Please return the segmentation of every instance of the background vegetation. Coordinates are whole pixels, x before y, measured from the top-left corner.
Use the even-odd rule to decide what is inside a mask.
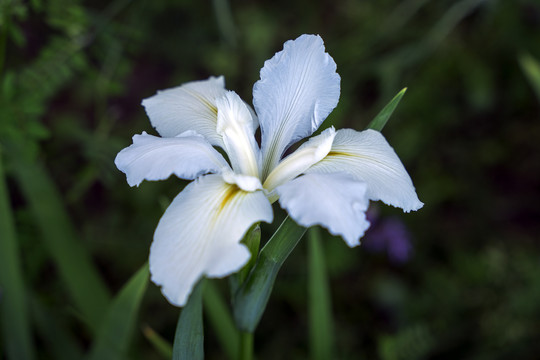
[[[403,86],[409,89],[384,132],[411,175],[424,208],[410,215],[374,202],[370,208],[373,227],[359,248],[349,249],[342,240],[321,231],[332,296],[335,359],[537,359],[540,352],[540,209],[539,112],[540,90],[540,4],[533,0],[400,0],[197,1],[115,0],[111,1],[41,0],[3,0],[0,6],[0,264],[2,319],[1,357],[8,359],[46,359],[107,358],[154,359],[164,359],[156,334],[172,342],[179,310],[168,304],[153,284],[146,285],[144,266],[157,220],[184,183],[177,179],[145,183],[132,190],[112,162],[117,152],[131,143],[130,136],[143,131],[154,132],[139,102],[159,90],[213,75],[225,75],[227,86],[248,101],[264,61],[281,49],[283,42],[305,33],[320,33],[337,65],[343,82],[340,103],[324,124],[361,130]],[[269,305],[254,339],[258,359],[310,359],[307,300],[307,239],[303,240],[282,269]],[[208,359],[227,358],[211,325],[207,323],[205,348]],[[263,228],[263,240],[273,232],[284,212],[276,209],[278,221]],[[217,288],[228,299],[226,281],[214,281]],[[142,267],[128,288],[122,287]]]

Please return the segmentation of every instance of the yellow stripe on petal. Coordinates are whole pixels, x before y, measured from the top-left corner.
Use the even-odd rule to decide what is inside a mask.
[[[227,205],[238,195],[238,193],[242,191],[236,184],[227,184],[229,185],[225,192],[224,196],[223,196],[221,201],[219,207],[220,212],[226,209]]]

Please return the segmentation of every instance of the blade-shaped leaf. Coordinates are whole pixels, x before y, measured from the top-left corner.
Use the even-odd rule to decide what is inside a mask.
[[[202,279],[196,286],[190,296],[186,305],[181,311],[176,330],[173,348],[173,360],[204,360],[204,334],[202,316],[202,294],[204,283]]]
[[[255,264],[259,253],[260,245],[261,231],[259,223],[255,223],[247,232],[242,240],[242,244],[246,245],[250,252],[251,256],[248,263],[244,266],[241,270],[229,277],[229,284],[231,289],[231,293],[234,294],[245,280],[249,274],[251,270]]]
[[[34,347],[32,343],[26,293],[23,278],[19,252],[9,198],[2,165],[2,153],[0,152],[0,234],[0,287],[1,299],[0,303],[2,332],[9,359],[35,359]]]
[[[145,264],[129,281],[121,290],[119,294],[114,298],[99,329],[99,331],[88,358],[90,360],[116,360],[126,358],[127,351],[134,329],[141,302],[148,282],[149,272],[148,264]]]
[[[536,95],[540,101],[540,62],[528,54],[524,54],[519,57],[520,64],[524,73],[528,79],[536,94]]]
[[[233,302],[234,308],[234,316],[237,327],[242,331],[252,333],[258,324],[267,304],[278,272],[282,265],[304,234],[307,229],[297,224],[291,218],[287,217],[261,251],[257,262],[246,280],[242,285],[235,295]]]
[[[380,112],[370,123],[366,128],[375,130],[382,131],[388,120],[394,111],[401,100],[407,89],[408,88],[404,88],[383,108]]]
[[[333,327],[330,293],[324,257],[324,252],[319,228],[314,227],[309,230],[308,249],[309,266],[308,273],[309,277],[308,288],[309,297],[310,341],[311,359],[318,360],[332,359]]]
[[[41,164],[17,158],[17,152],[15,148],[9,150],[12,167],[22,191],[42,232],[45,243],[58,268],[61,277],[82,316],[92,330],[96,331],[107,308],[110,300],[109,292],[93,263],[87,251],[83,246],[68,216],[59,192],[46,170]]]
[[[82,349],[74,335],[62,321],[64,319],[56,313],[49,309],[42,303],[35,298],[31,303],[32,307],[32,311],[38,334],[48,348],[53,358],[57,360],[64,360],[81,359],[83,355]]]
[[[206,280],[203,298],[203,300],[205,315],[211,324],[216,336],[228,358],[233,360],[238,358],[237,353],[238,351],[239,335],[238,331],[235,327],[234,322],[229,309],[221,294],[214,284],[210,281]]]

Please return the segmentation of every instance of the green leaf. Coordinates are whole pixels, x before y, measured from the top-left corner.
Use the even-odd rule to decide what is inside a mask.
[[[381,111],[370,123],[366,128],[375,130],[382,131],[388,120],[394,111],[401,100],[407,89],[408,88],[404,88],[384,107]]]
[[[204,283],[204,279],[196,285],[186,305],[181,311],[177,326],[173,348],[173,360],[204,360],[204,350],[203,346],[204,340],[204,336],[202,316],[202,295]]]
[[[2,163],[3,159],[0,147],[0,237],[0,288],[1,296],[0,301],[2,333],[8,359],[35,359],[35,354],[31,336],[31,329],[28,308],[26,290],[24,283],[20,258],[11,208]]]
[[[4,64],[6,56],[7,37],[10,26],[10,22],[6,11],[5,10],[3,15],[4,16],[0,15],[1,30],[0,28],[0,75],[1,75],[4,69]]]
[[[222,36],[230,47],[236,48],[238,43],[237,38],[237,34],[229,1],[227,0],[213,0],[214,10],[219,30]]]
[[[219,291],[212,281],[206,280],[203,298],[203,301],[205,313],[215,333],[217,338],[226,354],[229,359],[233,360],[238,358],[237,353],[238,349],[237,345],[239,342],[239,333],[234,324],[234,322],[227,305]],[[259,231],[259,238],[260,236],[260,229]]]
[[[425,359],[430,352],[434,347],[434,339],[428,327],[423,324],[414,324],[399,330],[396,334],[390,335],[381,335],[378,339],[378,348],[379,358],[383,360],[416,359]]]
[[[306,231],[306,228],[300,226],[294,222],[291,218],[287,217],[261,251],[257,262],[246,280],[235,294],[233,301],[233,308],[234,316],[237,327],[242,331],[250,333],[254,332],[266,307],[278,272],[286,259],[295,247]]]
[[[330,293],[324,257],[324,252],[319,228],[313,226],[308,233],[309,238],[308,241],[308,272],[309,278],[308,287],[309,301],[308,305],[309,309],[310,331],[310,358],[316,360],[332,359],[333,333],[333,326]]]
[[[242,240],[242,244],[246,245],[250,252],[251,257],[246,265],[238,272],[229,277],[229,281],[231,288],[231,292],[234,294],[245,280],[249,274],[251,270],[255,264],[258,256],[260,245],[261,231],[259,223],[255,223],[246,233],[246,234]]]
[[[73,332],[66,325],[63,321],[65,319],[61,315],[45,307],[46,306],[35,298],[31,304],[37,330],[40,337],[48,348],[51,354],[51,358],[58,360],[64,360],[81,359],[83,355],[82,350],[75,337]]]
[[[519,58],[520,66],[521,64],[522,69],[534,90],[540,102],[540,63],[534,58],[528,54],[522,54]]]
[[[90,360],[116,360],[126,358],[128,347],[134,331],[136,320],[144,293],[148,282],[149,272],[148,264],[145,264],[129,281],[122,289],[112,302],[102,323],[88,358]]]
[[[96,332],[110,301],[110,296],[108,290],[95,267],[87,250],[83,246],[68,216],[60,194],[43,165],[25,159],[19,155],[24,152],[20,147],[9,148],[10,162],[16,178],[25,198],[42,233],[45,244],[57,266],[61,277],[82,316],[91,329]]]

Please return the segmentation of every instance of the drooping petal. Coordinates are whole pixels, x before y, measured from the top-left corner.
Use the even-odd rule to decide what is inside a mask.
[[[332,58],[326,53],[322,39],[317,35],[303,35],[294,40],[286,41],[283,50],[275,54],[273,58],[266,61],[260,73],[261,78],[254,86],[253,93],[255,109],[258,115],[262,133],[263,175],[266,176],[277,164],[284,151],[293,143],[312,134],[316,130],[338,103],[340,92],[340,78],[336,71],[336,65]]]
[[[254,135],[255,131],[255,124],[251,114],[248,108],[238,95],[232,91],[228,91],[225,95],[215,100],[218,111],[217,132],[223,137],[224,148],[228,155],[234,170],[238,173],[259,177],[260,151]]]
[[[150,251],[150,269],[153,282],[162,287],[162,292],[171,303],[178,306],[184,306],[193,287],[202,276],[223,277],[240,270],[247,262],[250,257],[249,251],[240,241],[252,224],[260,221],[271,222],[273,218],[272,208],[262,191],[246,192],[235,185],[224,182],[221,176],[213,174],[201,177],[187,186],[173,201],[159,222]]]
[[[343,129],[337,131],[330,151],[326,157],[306,171],[306,173],[324,173],[345,172],[351,174],[357,179],[366,183],[368,187],[367,195],[370,200],[380,200],[387,204],[401,208],[406,212],[417,210],[423,206],[417,195],[411,179],[403,165],[393,149],[387,142],[381,133],[373,130],[367,130],[360,132],[349,129]]]
[[[366,196],[367,185],[344,173],[335,174],[307,174],[293,180],[277,188],[276,191],[279,195],[279,203],[298,224],[307,227],[315,225],[320,225],[328,229],[331,234],[341,236],[351,248],[360,244],[359,240],[369,226],[365,213],[370,202]]]
[[[321,160],[330,152],[336,132],[334,128],[330,127],[317,136],[312,137],[295,151],[282,160],[272,171],[264,182],[264,188],[270,192],[278,186],[285,183],[301,174],[313,165]],[[271,201],[276,200],[271,197]]]
[[[220,135],[216,133],[217,114],[216,99],[222,96],[226,93],[224,79],[221,75],[220,77],[211,77],[206,80],[189,82],[177,87],[160,91],[154,96],[144,99],[142,103],[152,124],[161,136],[166,137],[173,137],[186,131],[192,130],[204,136],[212,145],[221,146],[223,145]]]
[[[133,137],[133,144],[119,152],[115,160],[116,167],[127,175],[127,183],[131,186],[139,185],[144,180],[163,180],[174,174],[180,178],[190,180],[194,179],[203,174],[213,172],[219,172],[224,168],[229,167],[222,155],[218,152],[200,135],[189,131],[175,137],[169,138],[163,138],[150,135],[144,132]]]

